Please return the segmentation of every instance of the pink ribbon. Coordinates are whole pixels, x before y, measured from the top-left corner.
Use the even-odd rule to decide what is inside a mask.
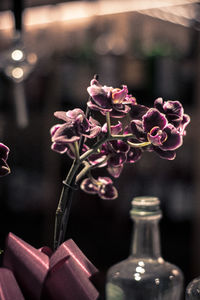
[[[33,300],[96,300],[99,294],[98,292],[90,280],[93,275],[97,273],[97,269],[95,267],[87,258],[74,242],[74,241],[70,239],[65,242],[53,253],[50,248],[44,247],[38,250],[27,243],[12,233],[9,233],[6,243],[5,251],[3,259],[3,266],[0,270],[0,300],[25,300],[23,299]]]

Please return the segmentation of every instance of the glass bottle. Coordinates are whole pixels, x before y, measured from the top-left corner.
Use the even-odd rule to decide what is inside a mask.
[[[158,223],[161,217],[160,202],[158,198],[154,197],[135,197],[132,202],[131,218],[133,219],[135,224],[134,231],[131,254],[127,259],[111,267],[108,272],[106,286],[106,300],[181,300],[183,293],[183,274],[179,268],[167,262],[161,257],[160,248],[160,240]]]
[[[193,279],[188,285],[186,289],[186,298],[184,299],[189,300],[199,300],[200,298],[200,277],[196,277],[198,278]]]

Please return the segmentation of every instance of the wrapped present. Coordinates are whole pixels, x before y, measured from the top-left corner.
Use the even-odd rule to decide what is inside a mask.
[[[27,299],[30,300],[63,300],[96,300],[98,297],[98,292],[90,280],[93,275],[97,273],[96,267],[92,264],[78,247],[72,239],[65,241],[54,253],[50,248],[46,247],[39,249],[33,247],[12,233],[8,234],[3,260],[3,266],[0,270],[0,284],[1,290],[0,299],[9,300],[13,299],[17,300]],[[13,292],[16,297],[13,298]]]

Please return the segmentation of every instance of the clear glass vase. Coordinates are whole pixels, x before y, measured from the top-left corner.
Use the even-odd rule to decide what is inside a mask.
[[[196,277],[198,278],[193,279],[188,285],[186,289],[186,295],[185,299],[188,300],[200,300],[200,277]]]
[[[132,204],[131,216],[134,221],[134,230],[131,254],[127,259],[111,267],[108,272],[106,286],[106,300],[181,300],[183,293],[183,275],[180,269],[174,265],[167,262],[161,257],[160,248],[160,239],[158,223],[161,217],[160,204],[159,199],[155,197],[138,197],[133,199]]]

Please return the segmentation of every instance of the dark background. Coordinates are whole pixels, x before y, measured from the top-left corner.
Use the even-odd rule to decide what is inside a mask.
[[[146,153],[141,160],[134,165],[127,166],[119,179],[114,181],[119,193],[119,198],[113,201],[104,201],[95,196],[88,195],[79,190],[75,191],[66,239],[71,237],[100,271],[97,287],[103,297],[106,272],[110,266],[128,256],[132,230],[132,223],[129,217],[132,197],[147,195],[160,197],[163,214],[163,218],[160,224],[162,252],[164,259],[179,266],[185,274],[185,286],[195,277],[200,274],[200,216],[199,197],[200,163],[199,153],[200,147],[199,127],[200,97],[200,65],[199,4],[195,3],[177,5],[173,0],[173,6],[152,8],[153,1],[145,2],[146,6],[142,9],[136,6],[143,1],[133,1],[134,5],[126,12],[122,11],[114,14],[112,0],[106,2],[111,4],[108,13],[95,15],[95,5],[102,1],[77,2],[39,0],[19,2],[0,1],[0,141],[9,146],[11,150],[8,161],[11,171],[10,175],[1,179],[0,192],[0,246],[3,250],[6,236],[11,231],[35,247],[45,245],[52,246],[54,221],[54,215],[61,191],[62,183],[71,165],[71,161],[67,156],[58,154],[52,151],[49,130],[57,121],[53,115],[54,111],[71,109],[78,107],[85,109],[88,95],[86,90],[94,74],[99,74],[101,84],[117,87],[127,83],[129,91],[136,97],[138,103],[152,106],[155,99],[161,96],[165,100],[180,100],[183,104],[186,113],[191,116],[191,123],[188,127],[183,146],[177,152],[177,158],[173,161],[164,161],[153,153]],[[16,82],[6,74],[6,69],[10,62],[6,59],[16,41],[15,26],[20,31],[26,53],[34,52],[37,56],[37,61],[20,84]],[[16,117],[16,88],[19,84],[24,90],[28,113],[28,124],[22,127]],[[56,10],[60,12],[61,3],[64,11],[75,15],[74,19],[67,17],[63,22],[59,16],[55,19]],[[87,17],[83,18],[77,17],[79,7],[82,13],[84,3]],[[41,22],[43,5],[49,12],[45,16],[45,22]],[[30,13],[37,9],[33,23],[29,23]],[[8,17],[4,23],[3,18],[7,14],[11,15],[14,10],[16,19]],[[22,22],[20,18],[23,9]]]

